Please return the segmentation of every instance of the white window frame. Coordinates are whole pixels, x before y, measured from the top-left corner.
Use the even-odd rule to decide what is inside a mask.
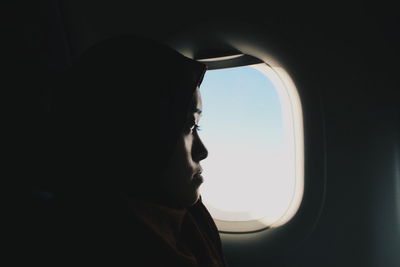
[[[304,141],[303,114],[300,96],[294,83],[287,72],[281,67],[272,67],[266,63],[254,58],[244,60],[248,64],[242,64],[238,63],[242,56],[250,57],[246,55],[239,55],[229,57],[198,60],[209,64],[209,69],[215,69],[228,68],[242,66],[247,66],[255,68],[266,76],[273,84],[279,97],[280,103],[284,106],[282,110],[290,113],[285,115],[291,117],[292,125],[285,125],[294,133],[295,183],[293,197],[287,211],[276,221],[271,223],[269,219],[263,218],[246,221],[226,221],[213,218],[219,231],[223,233],[241,233],[254,232],[282,226],[292,219],[300,207],[304,192]]]

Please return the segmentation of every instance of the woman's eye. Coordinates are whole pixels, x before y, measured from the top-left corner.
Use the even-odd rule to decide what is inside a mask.
[[[195,130],[196,131],[201,131],[201,129],[199,125],[197,124],[195,124],[191,126],[190,129],[191,131]]]

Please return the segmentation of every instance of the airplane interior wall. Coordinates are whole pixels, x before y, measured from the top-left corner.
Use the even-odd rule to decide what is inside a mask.
[[[13,88],[21,91],[21,101],[15,101],[15,109],[25,112],[51,109],[51,89],[51,74],[67,66],[92,44],[109,36],[124,33],[139,33],[164,41],[181,30],[206,22],[236,21],[246,23],[265,30],[265,39],[270,31],[283,43],[279,52],[300,90],[304,88],[321,96],[326,149],[326,174],[325,197],[320,215],[313,231],[292,245],[285,246],[279,253],[269,253],[253,246],[240,245],[223,239],[227,262],[233,267],[257,266],[314,267],[364,266],[377,267],[400,267],[400,90],[398,78],[399,74],[400,20],[397,14],[389,8],[375,8],[362,2],[354,6],[323,8],[318,12],[307,7],[273,6],[265,10],[244,4],[238,6],[231,4],[213,9],[211,3],[197,3],[203,7],[173,5],[140,10],[135,4],[118,2],[86,1],[61,1],[40,1],[40,7],[32,3],[19,16],[22,20],[27,19],[21,39],[21,52],[18,58],[22,60],[23,70],[18,70],[18,75],[32,78],[27,90],[27,81],[16,83]],[[305,159],[310,163],[321,164],[319,157]],[[304,118],[306,125],[313,126],[312,116]],[[42,106],[35,106],[33,98],[38,99]],[[305,128],[305,134],[313,130]]]

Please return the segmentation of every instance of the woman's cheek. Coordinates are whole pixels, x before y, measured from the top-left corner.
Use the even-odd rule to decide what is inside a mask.
[[[193,139],[193,135],[191,134],[186,136],[185,135],[184,141],[184,145],[185,155],[188,161],[191,162],[192,160],[192,151]]]

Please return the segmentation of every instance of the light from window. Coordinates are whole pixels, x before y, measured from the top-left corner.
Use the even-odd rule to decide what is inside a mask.
[[[265,64],[259,64],[248,66],[207,71],[201,87],[203,106],[203,115],[200,123],[202,130],[200,135],[209,152],[209,157],[202,162],[205,181],[201,188],[202,198],[220,230],[234,232],[254,231],[267,227],[282,225],[292,217],[299,207],[303,192],[303,155],[302,118],[300,100],[293,84],[283,69],[274,70]]]

